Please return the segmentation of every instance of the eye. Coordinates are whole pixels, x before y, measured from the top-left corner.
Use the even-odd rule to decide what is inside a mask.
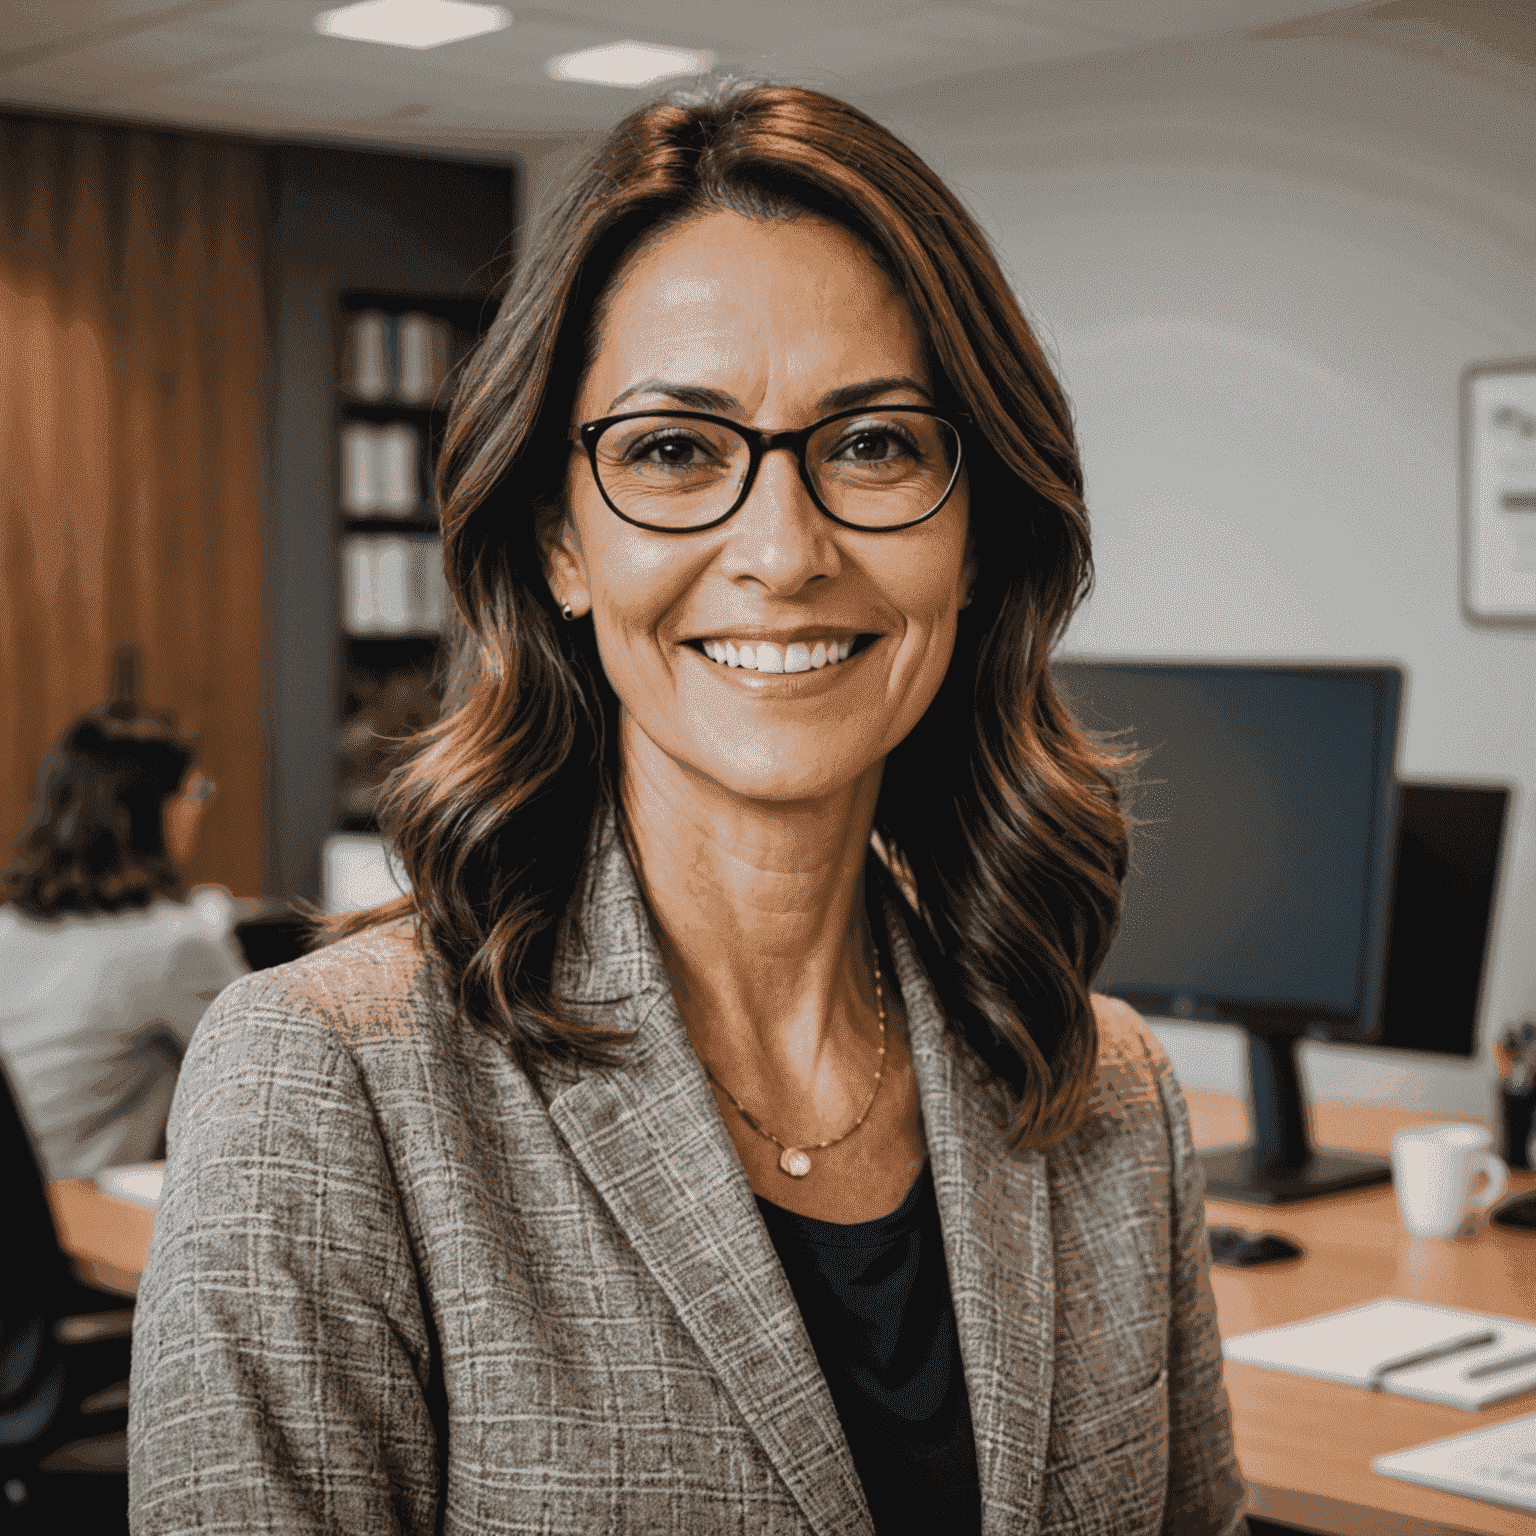
[[[891,422],[857,423],[846,430],[827,456],[827,461],[851,465],[889,465],[920,457],[918,447],[905,427]]]
[[[685,468],[696,467],[714,461],[715,457],[709,445],[698,437],[672,428],[647,434],[628,446],[624,455],[625,462],[631,464],[647,463],[666,468]]]

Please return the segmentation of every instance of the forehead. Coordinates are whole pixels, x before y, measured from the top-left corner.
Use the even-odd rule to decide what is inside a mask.
[[[901,294],[861,241],[840,226],[809,214],[790,220],[756,220],[725,210],[700,215],[646,242],[622,263],[598,307],[595,344],[581,394],[583,406],[605,409],[615,395],[649,379],[710,385],[734,394],[744,403],[804,383],[848,383],[855,379],[905,373],[928,385],[927,348]]]

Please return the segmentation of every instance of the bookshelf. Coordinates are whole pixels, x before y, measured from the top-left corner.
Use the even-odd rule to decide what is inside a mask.
[[[374,833],[377,795],[396,758],[396,742],[436,720],[442,685],[441,635],[449,602],[444,581],[433,473],[457,366],[477,339],[485,305],[440,295],[355,289],[339,293],[335,394],[336,584],[340,639],[335,747],[337,775],[333,832]]]

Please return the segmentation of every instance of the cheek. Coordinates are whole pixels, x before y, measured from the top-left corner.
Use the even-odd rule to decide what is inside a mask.
[[[686,590],[691,577],[682,552],[662,536],[631,528],[600,505],[593,509],[584,498],[573,498],[573,513],[580,538],[594,626],[605,670],[622,699],[637,664],[654,658],[661,641],[657,632]]]
[[[916,641],[941,650],[946,658],[952,643],[959,607],[964,598],[966,582],[964,525],[957,531],[946,530],[943,536],[930,541],[891,568],[883,585],[888,601],[907,618],[908,634]]]

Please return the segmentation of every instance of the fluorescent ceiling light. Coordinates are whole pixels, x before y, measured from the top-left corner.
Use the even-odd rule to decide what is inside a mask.
[[[684,50],[630,40],[626,40],[553,57],[545,65],[546,74],[556,80],[578,81],[628,87],[643,87],[671,77],[699,74],[712,68],[716,57],[712,52]]]
[[[316,15],[313,26],[320,34],[418,49],[425,49],[503,29],[511,25],[511,14],[500,5],[470,3],[466,0],[366,0]]]

